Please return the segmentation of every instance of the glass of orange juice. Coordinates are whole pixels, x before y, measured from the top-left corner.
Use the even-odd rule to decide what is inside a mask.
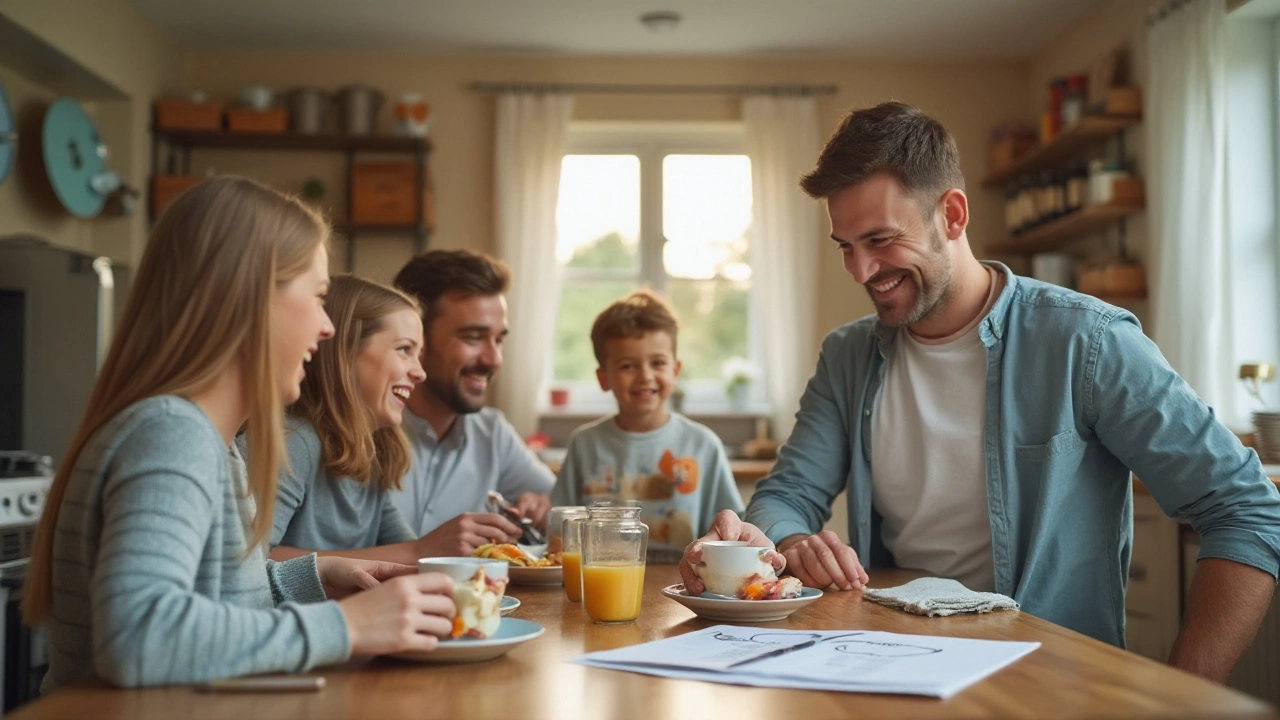
[[[582,599],[587,615],[597,623],[631,623],[638,617],[641,607],[648,536],[648,527],[639,521],[640,507],[627,505],[589,506],[587,519],[583,525],[582,568]]]
[[[560,554],[564,586],[567,598],[573,602],[581,602],[581,559],[583,527],[588,516],[585,507],[552,508],[554,513],[559,510],[557,522],[560,526],[558,532],[561,549]]]

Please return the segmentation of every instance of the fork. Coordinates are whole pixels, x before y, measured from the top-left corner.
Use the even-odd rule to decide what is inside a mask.
[[[520,544],[531,545],[539,545],[544,544],[548,541],[545,536],[533,526],[531,519],[520,515],[497,491],[489,491],[488,496],[489,503],[498,511],[523,528]]]

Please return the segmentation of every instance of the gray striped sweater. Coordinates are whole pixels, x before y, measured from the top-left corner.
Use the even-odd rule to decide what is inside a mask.
[[[282,563],[267,562],[261,545],[246,553],[247,532],[254,513],[244,464],[196,404],[174,395],[140,400],[107,423],[84,448],[73,471],[57,524],[54,547],[50,670],[41,689],[46,692],[66,685],[93,671],[115,685],[130,687],[185,683],[273,671],[297,672],[348,658],[350,651],[346,621],[337,603],[325,600],[313,555]]]

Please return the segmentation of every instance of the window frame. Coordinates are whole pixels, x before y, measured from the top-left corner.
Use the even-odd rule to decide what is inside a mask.
[[[666,296],[667,278],[662,254],[666,241],[663,232],[663,158],[668,155],[746,155],[746,126],[739,121],[676,122],[670,121],[572,121],[566,137],[564,155],[635,155],[640,164],[639,272],[561,267],[561,285],[577,281],[611,281],[633,282],[638,287],[645,285]],[[685,394],[683,412],[730,415],[760,415],[768,412],[763,365],[763,342],[759,335],[759,302],[754,279],[748,295],[748,358],[757,366],[760,376],[750,386],[747,408],[732,409],[720,380],[681,381]],[[544,382],[547,388],[569,389],[570,402],[567,407],[554,409],[558,413],[607,412],[617,410],[612,394],[600,390],[597,383],[560,381],[554,378],[555,366],[554,343],[547,343]],[[544,412],[550,410],[547,393],[543,392]]]

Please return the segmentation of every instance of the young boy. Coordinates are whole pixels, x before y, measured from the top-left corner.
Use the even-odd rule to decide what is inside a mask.
[[[649,562],[678,562],[685,546],[708,531],[717,512],[726,508],[741,514],[744,510],[722,442],[709,428],[667,410],[666,402],[675,387],[681,366],[675,355],[678,323],[667,305],[654,294],[642,290],[610,305],[595,319],[590,336],[598,363],[597,377],[602,389],[613,393],[618,403],[618,413],[583,426],[572,434],[552,497],[552,505],[587,505],[602,500],[636,500],[642,506],[642,519],[650,529]]]

